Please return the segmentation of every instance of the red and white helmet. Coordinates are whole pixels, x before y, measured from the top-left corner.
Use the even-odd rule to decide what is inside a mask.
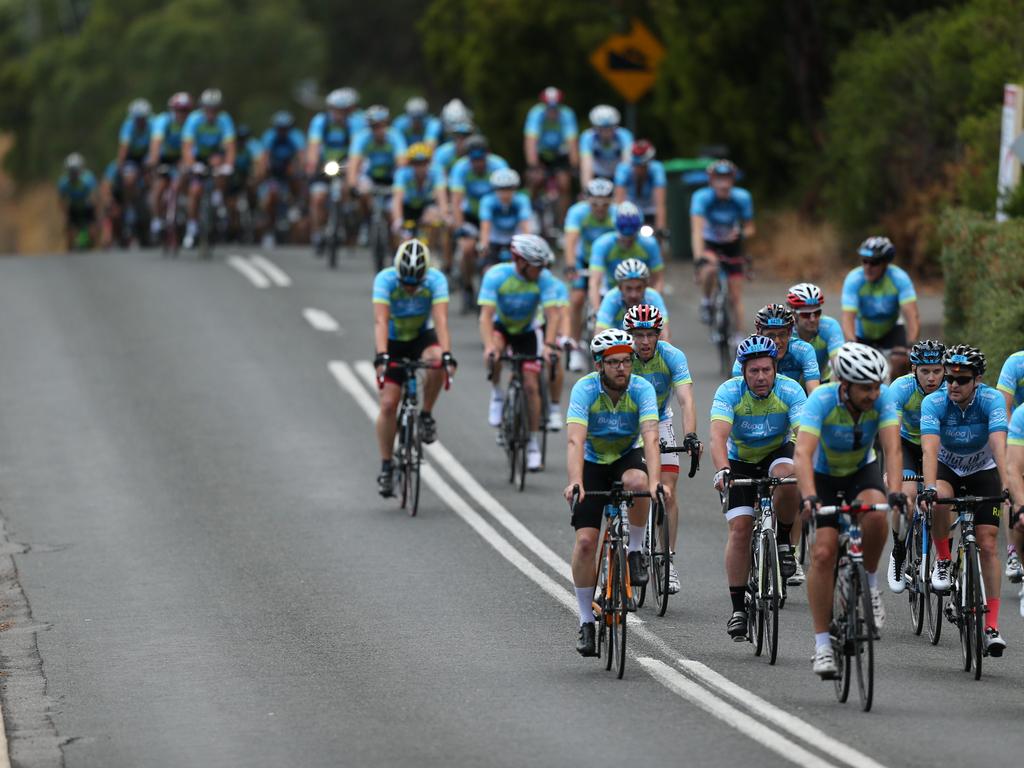
[[[563,94],[561,90],[553,86],[549,86],[541,91],[538,98],[540,102],[545,104],[548,106],[556,106],[562,103],[563,99]]]
[[[177,92],[170,97],[168,101],[168,108],[174,110],[191,110],[193,105],[190,94],[186,92]]]
[[[655,306],[650,304],[638,304],[629,308],[626,312],[623,321],[623,329],[627,331],[631,331],[636,328],[661,330],[664,324],[664,317],[660,310]]]
[[[787,297],[787,302],[790,308],[798,313],[802,311],[815,310],[820,310],[825,302],[821,291],[819,287],[810,283],[804,282],[792,286],[789,290]]]

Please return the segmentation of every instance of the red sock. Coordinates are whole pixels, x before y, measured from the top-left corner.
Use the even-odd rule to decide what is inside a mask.
[[[944,537],[934,542],[938,559],[941,560],[951,560],[950,547],[950,543],[948,538]]]
[[[988,598],[986,602],[986,607],[987,609],[985,623],[985,628],[998,628],[998,621],[1001,598]]]

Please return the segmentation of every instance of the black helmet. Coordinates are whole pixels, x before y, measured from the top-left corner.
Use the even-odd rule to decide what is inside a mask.
[[[969,345],[959,344],[946,348],[942,361],[945,366],[954,367],[965,367],[973,369],[977,375],[984,375],[986,368],[986,360],[984,354],[977,348]]]
[[[464,145],[465,152],[468,156],[477,158],[485,156],[488,151],[488,143],[485,137],[479,134],[475,134],[467,139]]]
[[[793,326],[794,320],[794,316],[792,310],[784,304],[774,303],[765,306],[756,313],[755,320],[755,327],[759,329],[776,327],[777,328]]]
[[[866,239],[859,247],[858,253],[861,258],[875,261],[879,260],[890,262],[895,258],[896,252],[895,248],[889,238],[882,236],[874,236]]]
[[[945,351],[945,345],[937,340],[928,339],[919,341],[912,346],[909,354],[912,365],[933,365],[942,364]]]
[[[242,123],[237,125],[236,130],[236,136],[238,139],[245,140],[251,136],[251,128],[246,124]]]

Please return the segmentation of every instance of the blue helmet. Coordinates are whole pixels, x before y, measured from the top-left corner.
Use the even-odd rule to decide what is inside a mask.
[[[935,340],[928,339],[917,342],[911,347],[909,356],[910,360],[913,365],[942,365],[945,351],[945,347],[943,343]]]
[[[617,209],[615,220],[615,227],[618,233],[624,236],[630,237],[636,235],[643,223],[643,217],[636,205],[627,201],[620,204]]]
[[[271,120],[272,126],[277,129],[288,129],[294,127],[295,121],[293,116],[288,110],[281,110],[274,113]]]
[[[738,345],[736,357],[737,361],[742,365],[749,360],[760,357],[769,357],[776,360],[778,353],[778,347],[772,339],[755,334],[750,336],[745,339]]]

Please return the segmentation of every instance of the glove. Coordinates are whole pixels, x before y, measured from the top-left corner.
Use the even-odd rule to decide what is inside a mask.
[[[457,361],[454,358],[450,352],[443,352],[441,358],[441,362],[444,367],[453,369],[458,367]]]
[[[700,441],[696,433],[691,432],[686,434],[683,441],[682,446],[687,452],[692,453],[700,449]]]
[[[816,511],[821,504],[819,497],[815,495],[811,495],[803,498],[801,504],[801,508],[809,508],[812,512]]]
[[[918,495],[919,503],[928,504],[934,503],[938,496],[937,489],[935,486],[928,486]]]
[[[378,353],[374,359],[373,366],[377,368],[385,366],[390,362],[390,358],[389,354],[385,353]]]
[[[905,511],[907,507],[907,498],[905,494],[901,492],[892,492],[888,494],[888,503],[891,509],[900,509],[901,511]]]
[[[721,486],[724,488],[728,486],[728,483],[731,476],[731,469],[727,467],[721,469],[714,475],[713,482],[713,486],[717,489]]]

